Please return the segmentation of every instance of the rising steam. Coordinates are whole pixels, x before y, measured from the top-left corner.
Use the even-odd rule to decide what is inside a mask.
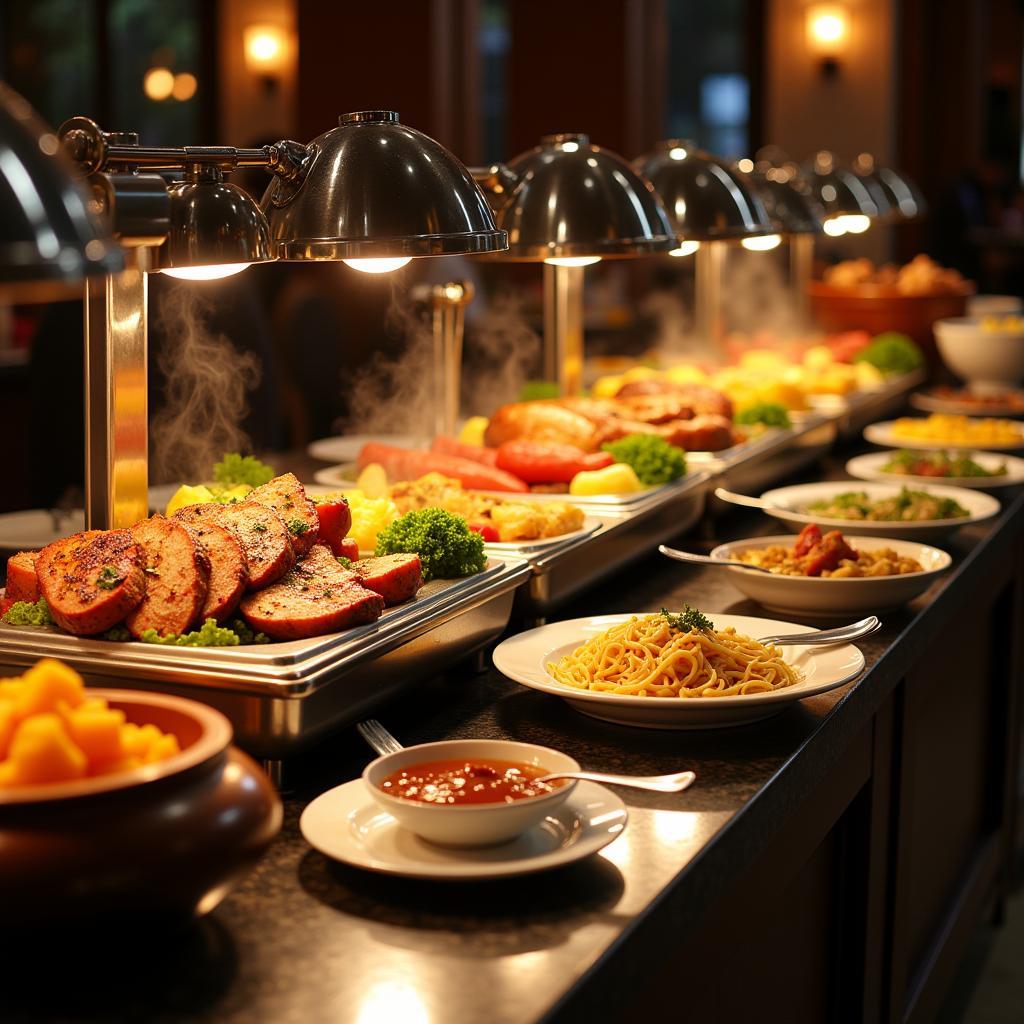
[[[156,362],[165,380],[163,405],[150,422],[150,440],[155,479],[159,481],[197,481],[210,479],[212,467],[227,452],[249,452],[251,442],[241,427],[247,412],[247,394],[258,385],[262,368],[255,354],[238,352],[228,338],[207,328],[211,302],[189,286],[171,285],[162,291],[157,323],[164,341]]]

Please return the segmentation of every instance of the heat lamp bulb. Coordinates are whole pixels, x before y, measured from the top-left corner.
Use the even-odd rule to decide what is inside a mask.
[[[687,240],[682,242],[677,248],[669,251],[668,255],[674,257],[683,257],[691,255],[697,252],[700,247],[700,242],[695,240]]]
[[[164,268],[162,273],[179,279],[196,281],[220,279],[235,275],[249,267],[248,262],[217,265],[171,268]]]
[[[867,231],[870,226],[870,218],[862,214],[852,214],[846,216],[844,220],[846,231],[850,233],[859,234]]]
[[[767,235],[741,239],[741,245],[749,251],[769,251],[779,246],[781,242],[781,236],[778,234],[771,234]]]
[[[553,257],[547,258],[543,261],[550,265],[566,267],[583,267],[595,264],[600,261],[601,256],[582,256],[578,257]]]
[[[844,216],[836,216],[828,219],[824,221],[823,228],[824,232],[831,237],[839,237],[843,235],[847,232],[847,228]]]
[[[372,274],[379,274],[392,272],[406,266],[410,261],[412,257],[397,257],[393,258],[360,258],[344,259],[343,262],[350,267],[360,272]]]

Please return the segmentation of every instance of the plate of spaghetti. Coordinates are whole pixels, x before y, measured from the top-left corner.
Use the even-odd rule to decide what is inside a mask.
[[[712,620],[689,607],[684,614],[642,613],[587,617],[549,624],[506,639],[494,650],[493,663],[504,675],[528,687],[563,698],[576,710],[601,720],[648,728],[670,729],[713,728],[744,724],[774,715],[790,703],[839,687],[856,678],[865,669],[864,655],[851,644],[839,644],[822,647],[761,645],[754,637],[809,632],[807,626],[756,617],[715,614]]]

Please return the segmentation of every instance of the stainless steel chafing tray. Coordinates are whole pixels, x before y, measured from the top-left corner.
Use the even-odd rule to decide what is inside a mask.
[[[233,723],[237,744],[259,757],[276,760],[289,756],[319,735],[367,716],[403,689],[477,651],[502,633],[509,622],[515,591],[530,577],[530,566],[521,560],[491,558],[484,572],[461,580],[428,582],[415,600],[386,611],[377,623],[307,640],[221,648],[184,648],[80,638],[45,628],[19,628],[0,625],[0,668],[18,671],[43,656],[57,657],[76,668],[92,683],[174,693],[198,699],[223,711]]]
[[[515,554],[529,565],[530,575],[517,594],[512,615],[536,624],[555,608],[605,577],[652,551],[658,544],[690,529],[701,518],[711,474],[702,470],[647,494],[645,500],[616,507],[587,503],[587,499],[574,497],[570,500],[601,521],[600,528],[590,535],[532,550],[525,546]]]

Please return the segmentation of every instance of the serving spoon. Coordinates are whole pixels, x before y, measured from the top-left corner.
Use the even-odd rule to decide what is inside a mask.
[[[681,792],[691,785],[696,777],[692,770],[664,775],[646,776],[633,776],[586,771],[549,773],[535,781],[546,782],[561,779],[570,779],[599,782],[664,793]],[[357,730],[370,747],[382,756],[398,752],[405,748],[378,720],[370,719],[357,723]]]
[[[805,633],[772,635],[758,638],[758,642],[764,645],[773,644],[777,646],[802,645],[814,646],[848,642],[871,635],[881,629],[882,623],[876,616],[872,615],[853,623],[835,628]]]
[[[709,565],[713,567],[729,567],[733,566],[771,575],[776,575],[769,569],[757,565],[751,564],[734,559],[718,559],[703,555],[687,552],[672,548],[662,544],[658,549],[660,553],[670,558],[681,562],[704,565]]]
[[[730,491],[722,487],[717,487],[714,491],[715,497],[732,504],[753,508],[768,512],[777,511],[791,513],[795,510],[767,502],[759,498]]]

